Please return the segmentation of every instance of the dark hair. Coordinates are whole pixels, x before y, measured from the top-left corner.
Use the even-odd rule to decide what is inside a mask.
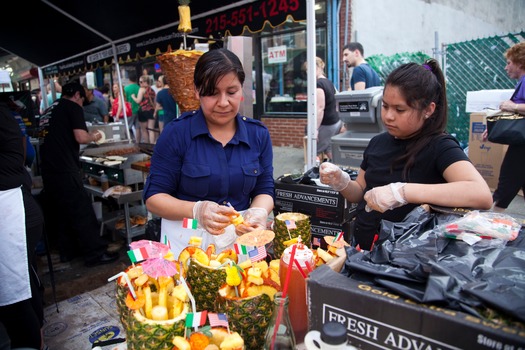
[[[128,71],[128,77],[129,81],[134,82],[136,83],[137,81],[137,74],[135,70],[130,70],[132,71]]]
[[[399,88],[400,92],[404,97],[408,106],[417,110],[421,111],[428,107],[432,101],[436,104],[435,112],[424,120],[424,124],[418,133],[413,137],[413,141],[407,149],[406,153],[394,161],[394,164],[405,162],[403,173],[405,180],[408,180],[409,169],[414,165],[416,155],[434,138],[444,133],[447,125],[447,105],[446,88],[444,76],[438,62],[434,59],[429,59],[422,65],[415,63],[403,64],[390,73],[385,82],[385,91],[390,86]]]
[[[210,50],[202,55],[196,63],[194,75],[194,83],[197,90],[201,96],[212,96],[215,92],[217,83],[225,74],[232,73],[236,74],[242,86],[246,77],[240,59],[232,52],[223,48],[218,49]]]
[[[364,56],[364,49],[362,45],[358,42],[352,42],[347,44],[343,47],[343,51],[346,49],[350,50],[348,51],[353,51],[358,50],[363,58]]]

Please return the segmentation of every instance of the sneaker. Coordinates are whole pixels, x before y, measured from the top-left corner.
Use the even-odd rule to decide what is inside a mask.
[[[94,259],[88,260],[86,260],[85,265],[88,267],[93,267],[114,262],[114,261],[118,260],[119,256],[119,252],[110,252],[106,251],[101,255]]]

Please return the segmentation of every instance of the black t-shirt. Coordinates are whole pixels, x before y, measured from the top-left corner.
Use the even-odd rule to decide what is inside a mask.
[[[446,183],[443,174],[447,167],[458,161],[465,160],[470,161],[455,138],[447,134],[441,135],[432,140],[417,156],[414,164],[410,171],[408,180],[403,178],[403,164],[397,164],[391,172],[392,162],[400,156],[406,153],[406,149],[410,147],[412,141],[396,139],[386,132],[372,138],[365,151],[361,167],[365,172],[366,187],[365,192],[375,187],[382,186],[392,183],[399,182],[420,183],[427,184]],[[362,249],[369,249],[374,236],[378,231],[382,219],[394,222],[401,222],[407,214],[419,204],[409,204],[381,213],[374,211],[368,212],[364,211],[366,203],[363,199],[358,205],[355,227],[355,236]]]
[[[43,174],[50,173],[79,172],[80,168],[79,155],[79,143],[76,141],[73,130],[80,129],[87,131],[87,127],[85,123],[83,108],[76,103],[65,98],[61,98],[50,106],[45,115],[40,118],[40,127],[43,128],[44,138],[43,144],[40,146],[42,170]]]
[[[24,161],[23,138],[20,127],[8,106],[4,103],[0,103],[0,180],[0,190],[6,190],[18,187],[23,186],[30,191],[31,187],[31,179],[30,175],[24,166]]]
[[[334,86],[331,81],[325,78],[318,78],[317,81],[317,88],[321,88],[324,92],[325,96],[325,106],[323,118],[321,125],[332,125],[340,121],[339,115],[336,109],[336,104],[335,95],[336,91]]]
[[[24,153],[23,146],[24,142],[20,127],[8,106],[4,103],[0,103],[0,165],[0,190],[4,191],[22,186],[22,191],[24,203],[25,217],[26,228],[42,224],[43,218],[39,207],[31,194],[31,188],[32,182],[31,177],[24,165]]]

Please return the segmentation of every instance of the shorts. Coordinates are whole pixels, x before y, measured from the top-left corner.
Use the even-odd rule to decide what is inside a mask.
[[[139,110],[137,116],[138,114],[138,118],[139,122],[146,122],[149,120],[153,120],[154,118],[153,110],[145,111]]]

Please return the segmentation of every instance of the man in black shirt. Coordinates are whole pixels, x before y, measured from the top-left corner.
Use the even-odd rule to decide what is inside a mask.
[[[83,253],[86,265],[93,266],[109,263],[118,259],[118,253],[111,253],[107,251],[107,243],[99,236],[99,227],[90,198],[83,186],[79,155],[80,144],[85,144],[98,141],[102,135],[96,131],[89,133],[84,118],[84,114],[82,106],[86,98],[85,90],[79,83],[70,83],[63,86],[62,91],[62,98],[53,103],[40,120],[40,126],[43,130],[44,141],[40,148],[41,152],[42,175],[46,200],[50,218],[58,235],[59,248],[62,261],[70,261],[74,256],[74,250],[77,242]]]

